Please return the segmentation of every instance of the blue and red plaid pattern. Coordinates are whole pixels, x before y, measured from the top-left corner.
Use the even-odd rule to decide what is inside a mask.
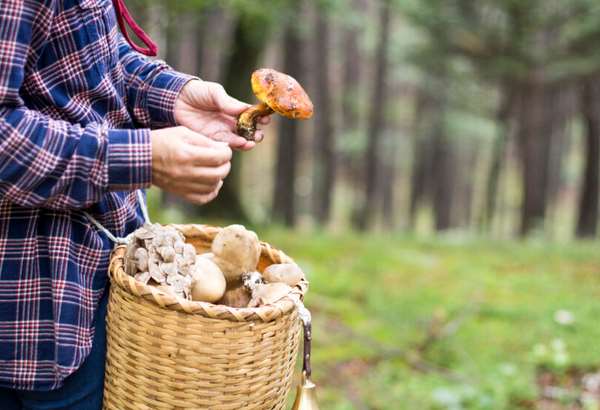
[[[133,51],[119,32],[111,0],[1,0],[0,5],[0,386],[19,389],[40,390],[57,388],[68,375],[78,368],[91,349],[94,311],[106,285],[109,253],[113,245],[92,227],[81,211],[88,211],[117,236],[124,236],[143,222],[133,191],[151,185],[151,151],[149,128],[174,125],[173,106],[180,90],[190,77],[173,71],[162,62],[150,60]]]

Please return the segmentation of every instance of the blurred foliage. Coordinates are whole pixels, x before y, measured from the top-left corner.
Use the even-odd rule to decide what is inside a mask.
[[[571,69],[580,68],[585,75],[585,69],[596,70],[600,63],[600,50],[595,46],[600,38],[600,10],[598,1],[588,0],[574,0],[566,2],[559,0],[486,0],[474,2],[469,0],[420,0],[398,2],[403,12],[430,37],[429,47],[465,56],[477,63],[483,74],[490,77],[517,76],[526,75],[532,67],[544,67],[556,77],[566,73],[559,67],[572,63]],[[587,60],[587,64],[581,64],[581,60]],[[568,70],[569,75],[573,75],[573,70]]]

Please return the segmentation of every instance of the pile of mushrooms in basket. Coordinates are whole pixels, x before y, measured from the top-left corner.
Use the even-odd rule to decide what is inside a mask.
[[[155,285],[163,291],[189,300],[216,303],[236,307],[255,307],[275,303],[292,292],[292,287],[296,286],[305,276],[295,263],[272,264],[261,273],[256,271],[261,251],[259,239],[255,233],[240,225],[232,225],[224,228],[214,237],[210,253],[198,254],[191,244],[186,243],[183,234],[173,227],[153,224],[142,227],[135,231],[127,249],[126,260],[126,272],[145,284]]]

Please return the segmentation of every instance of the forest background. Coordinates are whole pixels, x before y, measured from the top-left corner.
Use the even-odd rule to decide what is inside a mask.
[[[131,0],[127,2],[138,21],[160,45],[160,57],[179,70],[222,83],[231,95],[253,103],[249,79],[253,69],[270,66],[293,76],[303,84],[315,103],[315,119],[304,122],[276,119],[267,129],[265,141],[250,153],[236,153],[233,170],[217,200],[205,207],[192,206],[157,191],[150,192],[152,217],[163,222],[242,223],[252,227],[263,237],[296,258],[312,280],[308,303],[317,319],[316,376],[324,409],[597,409],[600,402],[600,352],[596,342],[600,333],[600,256],[597,249],[600,171],[600,2],[593,0],[225,0]]]

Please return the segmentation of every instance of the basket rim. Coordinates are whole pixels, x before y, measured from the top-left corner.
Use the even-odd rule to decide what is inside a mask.
[[[267,322],[272,321],[286,314],[295,309],[298,301],[302,300],[308,288],[309,283],[305,278],[293,289],[292,293],[275,303],[254,308],[236,308],[224,305],[217,305],[212,303],[186,300],[167,293],[151,285],[144,284],[126,273],[124,267],[124,259],[126,252],[126,245],[117,245],[112,253],[109,268],[109,275],[112,285],[116,285],[127,292],[135,296],[140,297],[157,305],[162,308],[198,315],[214,319],[241,322],[258,321]],[[194,238],[210,243],[222,228],[208,225],[194,224],[168,224],[183,233],[186,238]],[[261,256],[267,257],[272,263],[294,263],[293,259],[280,250],[273,247],[268,243],[261,241]]]

